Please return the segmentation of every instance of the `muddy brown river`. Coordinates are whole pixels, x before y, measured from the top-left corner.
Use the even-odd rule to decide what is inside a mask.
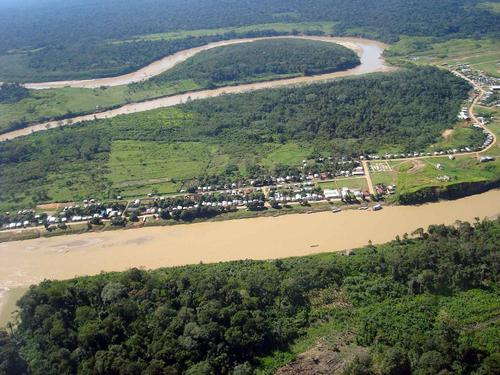
[[[273,88],[331,80],[342,77],[352,76],[376,72],[384,72],[396,69],[385,64],[382,54],[387,45],[379,42],[360,38],[305,36],[296,36],[296,38],[316,40],[340,44],[355,51],[360,57],[361,64],[352,69],[332,73],[303,77],[229,86],[222,88],[192,92],[149,100],[143,102],[128,104],[115,109],[93,114],[78,116],[60,121],[50,121],[33,125],[26,128],[6,133],[0,135],[0,141],[28,135],[33,132],[42,131],[60,126],[70,125],[85,121],[109,118],[124,114],[128,114],[177,105],[188,101],[209,98],[227,94],[243,93],[256,90]],[[65,81],[27,84],[26,86],[33,89],[57,88],[66,86],[92,88],[103,86],[116,86],[144,80],[159,74],[171,68],[177,64],[202,51],[221,46],[254,41],[260,39],[273,39],[282,37],[241,39],[218,42],[184,51],[171,55],[135,72],[121,76],[91,80],[73,81]]]
[[[83,275],[92,275],[104,271],[121,271],[133,267],[143,267],[147,269],[169,266],[246,259],[269,259],[305,255],[322,252],[339,251],[366,245],[370,240],[375,244],[389,241],[399,234],[410,233],[418,227],[426,228],[431,224],[453,224],[456,220],[473,221],[475,217],[495,217],[500,215],[500,189],[454,201],[446,201],[418,206],[389,206],[378,212],[350,210],[334,214],[330,212],[287,215],[282,216],[190,224],[165,227],[155,227],[54,237],[0,244],[0,303],[12,307],[12,302],[8,302],[8,291],[12,290],[19,295],[18,289],[45,279],[65,279]]]

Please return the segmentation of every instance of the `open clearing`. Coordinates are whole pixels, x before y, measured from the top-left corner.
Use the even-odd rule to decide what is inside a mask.
[[[389,47],[388,51],[388,55],[395,56],[396,60],[402,58],[405,60],[410,59],[413,63],[420,64],[452,65],[459,64],[468,64],[476,70],[481,70],[495,77],[500,77],[500,40],[488,39],[482,39],[478,40],[470,39],[455,39],[445,42],[437,43],[433,43],[433,39],[429,37],[402,37],[399,42]]]
[[[320,182],[319,185],[322,189],[340,189],[346,187],[350,189],[367,190],[368,186],[365,175],[361,177],[343,178],[338,178],[333,181],[325,182]]]

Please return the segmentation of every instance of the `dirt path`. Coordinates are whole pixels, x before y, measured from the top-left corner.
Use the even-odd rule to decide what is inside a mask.
[[[443,131],[442,136],[445,140],[449,139],[454,132],[454,129],[447,129]]]
[[[475,82],[464,75],[456,71],[451,71],[456,75],[472,84],[479,92],[479,93],[473,101],[469,107],[468,111],[471,118],[474,122],[478,124],[492,136],[493,140],[490,145],[481,151],[484,153],[495,145],[497,141],[497,138],[494,132],[493,132],[483,124],[479,120],[475,114],[474,111],[475,106],[479,103],[485,94],[485,90],[479,85],[475,83]]]
[[[365,175],[368,186],[369,193],[371,194],[375,194],[375,190],[374,189],[373,184],[370,173],[368,162],[364,160],[363,162],[362,160],[362,164],[364,171]]]
[[[412,168],[407,171],[408,174],[414,174],[421,170],[421,169],[425,168],[425,164],[422,160],[418,160],[418,159],[416,160],[411,160],[412,164]]]

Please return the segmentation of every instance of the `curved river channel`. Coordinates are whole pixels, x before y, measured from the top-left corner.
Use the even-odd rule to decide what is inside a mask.
[[[396,69],[385,64],[382,54],[387,45],[379,42],[360,38],[305,36],[288,36],[284,37],[255,38],[230,40],[212,43],[204,46],[182,51],[157,61],[135,72],[120,76],[90,80],[48,82],[26,84],[25,86],[32,89],[45,89],[67,87],[95,88],[103,86],[117,86],[145,80],[162,73],[202,51],[226,45],[237,44],[263,39],[292,38],[307,39],[335,43],[342,45],[356,52],[360,58],[361,64],[352,69],[332,73],[310,76],[237,85],[214,89],[197,91],[149,100],[138,103],[132,103],[114,109],[93,114],[78,116],[64,120],[50,121],[33,125],[23,129],[17,130],[0,135],[0,141],[7,140],[56,127],[74,124],[81,122],[114,117],[119,115],[128,114],[177,105],[187,101],[214,97],[226,94],[232,94],[279,87],[290,85],[302,84],[329,80],[342,77],[352,76],[376,72],[386,72]]]

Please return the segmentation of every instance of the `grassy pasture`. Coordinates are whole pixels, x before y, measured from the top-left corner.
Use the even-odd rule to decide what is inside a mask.
[[[334,23],[330,22],[300,22],[298,23],[273,23],[252,25],[248,26],[208,29],[186,30],[175,32],[160,33],[154,34],[139,35],[133,38],[122,40],[115,40],[110,43],[117,44],[135,41],[148,41],[169,40],[182,39],[188,37],[210,36],[214,35],[230,33],[245,33],[254,31],[273,30],[282,33],[291,33],[295,31],[302,33],[315,32],[320,31],[326,34],[331,33]]]
[[[172,193],[177,191],[181,182],[202,175],[206,172],[220,173],[225,166],[223,158],[218,157],[219,146],[209,145],[199,142],[183,142],[173,143],[133,141],[114,141],[112,147],[108,167],[110,172],[109,178],[113,185],[126,195],[142,195],[153,190],[163,193]]]
[[[500,44],[500,40],[488,39],[482,39],[478,40],[470,39],[454,39],[443,42],[437,42],[431,37],[409,37],[403,36],[400,41],[390,46],[386,53],[388,57],[389,61],[395,62],[406,61],[409,59],[413,62],[419,64],[453,65],[460,64],[469,64],[473,68],[477,70],[481,70],[492,76],[500,77]]]
[[[473,127],[466,123],[459,123],[453,130],[450,135],[445,135],[442,139],[429,147],[428,151],[457,148],[458,149],[470,146],[480,145],[484,139],[484,136],[481,129],[477,129]]]
[[[354,189],[367,190],[368,188],[367,182],[365,177],[354,177],[350,178],[339,178],[334,181],[326,182],[320,182],[319,185],[322,189],[340,189],[344,187],[351,188],[349,189]]]
[[[265,166],[270,168],[278,164],[291,165],[299,165],[303,159],[307,159],[310,154],[313,148],[309,146],[300,145],[296,143],[288,143],[283,145],[269,144],[267,146],[271,151],[265,155],[264,155],[261,163]]]
[[[410,160],[401,162],[397,161],[391,162],[393,168],[397,173],[397,184],[399,192],[409,192],[418,190],[425,187],[434,186],[439,186],[443,187],[452,184],[463,182],[475,182],[495,180],[500,174],[500,162],[497,160],[487,163],[480,163],[474,156],[461,156],[452,161],[446,157],[441,158],[423,159],[420,161],[424,164],[416,167],[415,162]],[[450,176],[450,181],[441,181],[437,179],[441,176]],[[438,170],[438,164],[443,168]]]

